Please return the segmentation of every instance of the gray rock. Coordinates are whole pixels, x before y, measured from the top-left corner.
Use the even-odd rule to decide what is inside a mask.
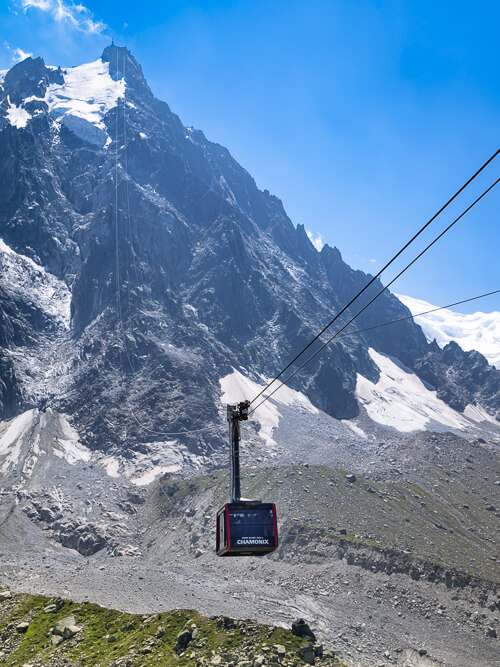
[[[61,636],[64,640],[72,637],[76,634],[81,631],[82,628],[76,624],[76,618],[72,615],[68,615],[70,616],[65,617],[57,622],[52,630],[52,634]]]
[[[314,666],[315,662],[315,653],[314,648],[312,644],[308,643],[300,648],[299,654],[303,661]]]
[[[46,613],[54,613],[60,610],[64,604],[64,602],[61,598],[57,598],[49,603],[44,609],[45,614]]]
[[[323,645],[319,644],[320,645],[315,645],[314,648],[315,656],[320,658],[323,657],[324,653],[324,649]]]
[[[16,627],[16,632],[23,634],[28,630],[29,626],[29,622],[20,622]]]
[[[356,476],[353,474],[346,474],[346,478],[348,482],[353,483],[356,481]]]
[[[184,651],[192,639],[192,633],[190,629],[184,628],[178,633],[177,637],[175,650],[178,652]]]
[[[0,591],[0,602],[2,602],[13,597],[10,591],[8,590],[3,590],[5,591]]]
[[[291,630],[294,635],[302,638],[307,639],[312,642],[316,642],[316,637],[304,619],[300,618],[292,623]]]

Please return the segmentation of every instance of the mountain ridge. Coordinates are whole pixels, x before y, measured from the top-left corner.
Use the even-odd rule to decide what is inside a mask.
[[[64,395],[59,395],[55,380],[44,402],[72,415],[86,443],[106,449],[118,441],[147,441],[147,432],[138,428],[137,419],[154,433],[195,429],[218,420],[219,380],[237,363],[255,378],[274,375],[290,357],[287,350],[307,342],[371,277],[344,264],[339,250],[326,245],[318,253],[302,225],[293,226],[278,198],[258,189],[252,177],[231,156],[228,150],[207,140],[201,131],[185,128],[166,103],[155,99],[138,64],[126,47],[107,46],[98,62],[67,69],[47,68],[41,58],[24,60],[6,74],[0,92],[0,147],[7,157],[2,166],[0,236],[13,251],[26,255],[67,284],[71,292],[71,322],[69,335],[58,335],[73,381],[64,383]],[[476,401],[495,415],[500,407],[500,374],[476,354],[442,350],[427,343],[421,328],[409,321],[335,341],[290,384],[307,395],[319,409],[339,420],[357,417],[361,406],[356,394],[356,374],[375,381],[381,373],[368,353],[368,347],[393,356],[435,389],[438,397],[460,412]],[[0,397],[4,418],[37,404],[34,396],[29,396],[7,346],[2,353],[12,379]],[[362,329],[411,314],[391,292],[386,292],[355,321]],[[378,279],[338,321],[339,327],[382,288]],[[22,128],[9,121],[13,100],[30,117]],[[81,392],[89,385],[95,389],[88,406]],[[185,407],[188,396],[197,420],[187,418]],[[25,340],[19,334],[9,339],[14,346]],[[29,337],[43,339],[42,329]],[[11,317],[3,329],[13,329]]]

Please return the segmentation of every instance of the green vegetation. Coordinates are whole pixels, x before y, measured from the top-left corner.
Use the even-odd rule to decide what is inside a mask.
[[[0,603],[0,663],[8,667],[26,665],[61,665],[145,667],[156,665],[187,665],[218,664],[219,658],[222,664],[246,665],[275,663],[284,665],[303,664],[300,649],[308,644],[305,640],[294,636],[289,630],[261,625],[251,621],[239,621],[222,617],[214,618],[201,617],[196,611],[180,610],[145,616],[128,614],[87,603],[60,601],[61,606],[54,612],[44,611],[51,600],[43,596],[14,595]],[[53,629],[56,622],[73,615],[79,630],[72,636],[53,645]],[[321,665],[342,665],[332,654],[315,660]],[[187,629],[192,636],[186,646],[178,646],[179,633]],[[29,626],[24,634],[16,629],[21,622],[28,622]],[[279,655],[277,645],[286,649]],[[259,663],[259,656],[265,659]]]

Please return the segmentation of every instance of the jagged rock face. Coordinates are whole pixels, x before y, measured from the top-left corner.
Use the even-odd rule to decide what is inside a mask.
[[[32,378],[38,377],[36,368],[51,368],[50,380],[44,379],[44,404],[73,415],[86,445],[103,448],[118,446],[125,450],[173,431],[199,428],[218,420],[219,378],[239,366],[256,375],[273,376],[369,279],[344,263],[338,250],[325,246],[320,253],[314,249],[301,225],[294,227],[277,198],[257,188],[253,179],[222,146],[209,142],[201,132],[185,127],[167,105],[153,97],[138,64],[126,48],[109,46],[98,62],[69,70],[48,69],[41,58],[25,60],[7,73],[0,88],[0,237],[11,250],[12,262],[30,260],[49,275],[63,309],[63,284],[71,297],[71,322],[31,299],[29,286],[13,294],[0,276],[0,341],[1,345],[0,418],[39,404],[38,393],[29,390],[12,357],[12,349],[30,345],[33,360]],[[357,372],[375,381],[379,371],[367,352],[369,346],[396,357],[435,387],[446,402],[460,409],[478,399],[494,413],[500,408],[499,375],[479,354],[429,345],[419,327],[408,321],[354,336],[340,337],[291,382],[318,407],[337,418],[355,417],[359,409],[355,392]],[[406,307],[388,291],[362,314],[353,327],[363,329],[410,314]],[[362,300],[335,323],[341,326],[382,287],[377,281]],[[208,450],[218,439],[203,436],[185,440],[191,449]],[[74,111],[72,94],[85,99],[83,110]]]

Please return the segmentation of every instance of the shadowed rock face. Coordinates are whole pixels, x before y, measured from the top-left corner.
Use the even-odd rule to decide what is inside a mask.
[[[49,84],[63,84],[67,72],[46,68],[42,59],[28,59],[8,72],[0,89],[0,236],[13,251],[26,256],[65,283],[71,292],[71,324],[69,330],[36,303],[29,283],[14,294],[0,274],[0,338],[1,344],[0,419],[41,403],[72,415],[87,445],[105,449],[118,445],[125,450],[160,433],[199,428],[218,420],[219,380],[235,366],[272,377],[370,278],[346,265],[336,247],[316,252],[301,225],[294,227],[278,198],[258,189],[253,179],[222,146],[209,142],[201,131],[185,128],[177,116],[151,93],[139,65],[125,47],[106,47],[101,60],[109,67],[110,82],[126,79],[126,93],[98,121],[109,138],[103,149],[88,143],[54,120],[42,99]],[[351,418],[360,411],[355,393],[357,372],[375,381],[379,372],[367,353],[368,347],[395,356],[437,390],[441,398],[459,410],[477,399],[495,415],[500,408],[499,373],[478,353],[465,353],[452,343],[443,350],[427,342],[421,330],[411,320],[359,335],[340,338],[292,380],[292,386],[305,392],[316,406],[337,418]],[[398,299],[386,291],[355,323],[360,330],[410,314]],[[29,344],[33,358],[30,379],[15,366],[10,350]],[[27,126],[17,128],[8,120],[9,103],[20,105],[30,96]],[[337,321],[341,326],[382,287],[378,280],[359,302]],[[207,451],[219,441],[202,437],[184,440],[191,450]]]

